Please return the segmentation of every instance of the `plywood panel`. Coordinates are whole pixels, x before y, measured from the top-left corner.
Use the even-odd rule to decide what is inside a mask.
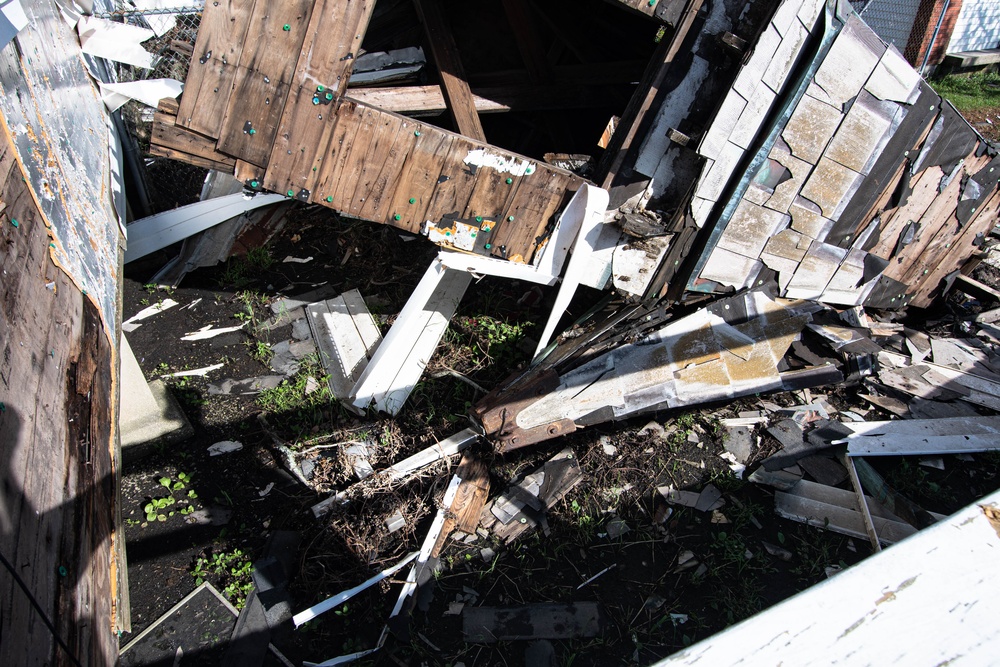
[[[281,116],[268,164],[265,186],[274,191],[283,192],[290,188],[313,190],[316,184],[323,154],[334,126],[334,114],[330,103],[344,95],[353,63],[375,4],[374,0],[317,0],[291,79],[289,97]]]
[[[114,664],[118,651],[113,632],[116,567],[125,567],[112,559],[115,500],[114,442],[112,430],[115,421],[114,354],[96,306],[50,258],[48,222],[38,207],[15,157],[11,138],[4,129],[0,136],[0,242],[0,272],[4,277],[0,292],[0,441],[0,506],[3,510],[0,552],[11,563],[74,656],[82,664]],[[0,665],[69,664],[73,662],[58,645],[25,594],[5,572],[0,583]]]
[[[395,137],[385,152],[374,158],[378,171],[359,215],[363,219],[392,224],[396,226],[402,226],[404,215],[412,215],[418,202],[410,183],[404,180],[404,169],[417,143],[425,134],[416,129],[419,125],[410,120],[398,119]],[[401,187],[403,192],[399,202],[403,207],[402,212],[396,210],[397,192]]]
[[[241,53],[234,88],[225,112],[218,144],[221,151],[259,166],[266,166],[288,92],[298,53],[306,37],[313,0],[258,0],[254,7],[245,39],[247,47]]]
[[[186,79],[178,113],[178,125],[214,138],[218,138],[236,76],[237,68],[243,49],[245,36],[255,0],[214,0],[206,4],[199,27],[193,55]]]

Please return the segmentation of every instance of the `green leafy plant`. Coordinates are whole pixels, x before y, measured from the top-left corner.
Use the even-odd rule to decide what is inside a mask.
[[[191,574],[195,579],[196,585],[200,585],[211,577],[222,585],[221,591],[239,610],[244,606],[246,598],[253,589],[252,574],[253,570],[252,563],[248,555],[242,549],[236,548],[229,551],[218,552],[207,556],[199,556],[192,567]]]

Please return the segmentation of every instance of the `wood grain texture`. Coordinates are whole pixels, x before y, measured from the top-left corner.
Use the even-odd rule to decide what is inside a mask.
[[[232,173],[235,165],[235,159],[228,155],[217,151],[215,139],[174,124],[177,119],[163,112],[158,112],[154,115],[150,151],[154,154],[172,158],[178,155],[191,156],[186,161],[195,165]]]
[[[363,36],[375,4],[374,0],[317,0],[292,74],[290,95],[282,113],[269,160],[264,182],[268,189],[279,192],[315,188],[324,151],[335,124],[335,115],[329,102],[343,96]]]
[[[524,263],[530,263],[541,241],[546,238],[554,222],[554,216],[568,198],[582,183],[582,179],[540,164],[533,174],[522,177],[512,200],[505,210],[499,226],[493,233],[491,240],[493,255]]]
[[[256,0],[238,65],[239,69],[222,123],[218,144],[221,151],[259,166],[266,166],[290,85],[299,50],[306,38],[313,0]]]
[[[438,179],[441,174],[443,163],[439,156],[448,155],[456,138],[453,134],[441,132],[421,132],[407,156],[399,174],[399,184],[396,189],[390,208],[393,216],[400,215],[400,220],[393,223],[412,232],[417,232],[425,219],[432,198],[438,185]]]
[[[460,58],[459,53],[444,13],[440,0],[414,0],[424,26],[441,79],[445,97],[459,132],[468,137],[482,141],[486,139]]]
[[[180,126],[202,134],[217,138],[220,133],[224,116],[234,84],[247,30],[255,0],[215,0],[206,4],[198,30],[197,38],[178,112]]]
[[[96,308],[49,258],[50,235],[14,157],[9,138],[5,134],[0,146],[0,199],[5,206],[0,218],[0,269],[5,277],[0,289],[0,454],[4,483],[0,491],[0,552],[13,566],[67,645],[74,658],[85,664],[114,664],[118,647],[113,633],[114,599],[112,541],[114,521],[113,425],[115,421],[114,355]],[[71,661],[41,622],[24,593],[5,572],[0,581],[0,665],[69,665]]]

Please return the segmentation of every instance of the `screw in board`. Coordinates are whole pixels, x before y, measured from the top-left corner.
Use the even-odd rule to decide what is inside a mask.
[[[401,215],[399,214],[395,214],[392,218],[396,221],[400,221],[401,219]]]
[[[287,32],[290,31],[291,27],[289,24],[284,24],[282,29]]]
[[[416,199],[411,197],[411,198],[408,200],[410,204],[414,204],[416,203]]]
[[[294,196],[294,191],[290,189],[290,190],[287,191],[287,196],[290,197]]]
[[[421,134],[419,130],[415,130],[417,131],[414,131],[414,136],[419,137]]]
[[[252,128],[247,132],[251,135],[252,135],[256,134],[256,130]]]
[[[11,223],[13,227],[18,228],[19,226],[19,222],[15,219],[11,219]]]
[[[332,203],[333,199],[333,197],[332,196],[328,196],[327,195],[326,200],[328,203]]]
[[[515,219],[516,218],[512,215],[511,215],[507,217],[508,221],[513,222]]]

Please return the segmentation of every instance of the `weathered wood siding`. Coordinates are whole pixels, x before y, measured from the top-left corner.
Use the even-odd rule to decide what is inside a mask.
[[[116,663],[117,640],[114,634],[112,532],[114,524],[115,481],[112,460],[116,396],[113,349],[97,308],[50,258],[50,237],[46,222],[28,186],[7,132],[0,139],[0,426],[0,479],[0,552],[13,567],[73,655],[82,664],[107,665]],[[0,665],[58,665],[73,664],[9,572],[0,575]]]

